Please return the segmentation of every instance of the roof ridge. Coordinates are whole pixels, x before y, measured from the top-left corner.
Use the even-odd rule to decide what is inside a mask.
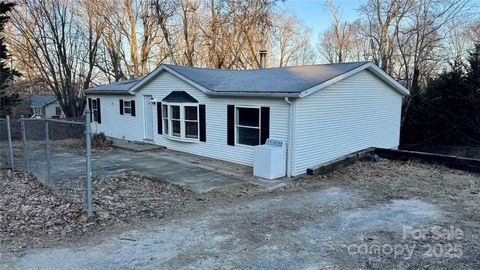
[[[373,61],[357,61],[353,62],[331,63],[320,64],[302,65],[293,66],[277,67],[272,67],[260,69],[222,69],[203,67],[198,67],[181,65],[165,64],[161,64],[170,68],[175,68],[175,67],[191,69],[204,70],[218,71],[231,72],[246,72],[261,71],[265,70],[286,69],[292,68],[311,67],[325,66],[334,65],[355,64],[366,64],[371,62]]]

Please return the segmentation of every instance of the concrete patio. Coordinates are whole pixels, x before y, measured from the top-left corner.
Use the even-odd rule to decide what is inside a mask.
[[[92,161],[94,170],[93,173],[97,175],[103,174],[111,172],[116,174],[120,171],[131,171],[142,175],[155,177],[164,180],[177,184],[190,187],[195,192],[206,192],[216,188],[247,181],[254,181],[260,184],[270,185],[279,183],[258,179],[252,176],[252,168],[250,167],[188,154],[178,152],[154,146],[129,142],[122,142],[120,147],[107,152],[99,153],[95,154]]]

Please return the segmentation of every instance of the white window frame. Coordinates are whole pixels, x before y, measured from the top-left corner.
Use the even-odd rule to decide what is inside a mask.
[[[171,133],[170,135],[173,137],[181,138],[182,136],[182,108],[180,105],[174,104],[170,104],[169,107],[170,114],[169,116],[170,120],[169,122]],[[180,128],[178,135],[175,135],[174,132],[173,124],[174,122],[178,122],[179,126],[179,130]],[[173,115],[173,107],[178,107],[178,118],[174,118]]]
[[[94,122],[98,123],[98,108],[97,99],[93,99],[92,97],[91,102],[91,110],[92,118],[92,122]]]
[[[164,120],[162,124],[163,126],[163,135],[169,139],[182,141],[189,142],[198,142],[200,138],[200,134],[199,107],[198,103],[180,103],[162,102],[162,120]],[[186,137],[186,122],[197,122],[197,138]],[[185,107],[195,107],[197,114],[197,120],[185,120]],[[173,134],[173,126],[172,121],[180,121],[180,132],[179,136]],[[172,118],[172,106],[178,106],[180,111],[180,118],[176,119]],[[167,112],[165,112],[164,106],[165,104],[167,107]]]
[[[33,107],[34,115],[43,115],[44,113],[44,108],[39,106],[40,107]]]
[[[131,100],[123,100],[123,113],[126,114],[130,114],[131,116],[132,111]],[[129,105],[128,106],[126,105],[127,103],[127,101]],[[129,109],[129,112],[127,112],[127,109]]]
[[[165,103],[162,103],[162,121],[163,134],[167,135],[171,134],[169,132],[170,129],[169,128],[170,117],[169,119],[169,105]],[[166,107],[166,111],[165,109]]]
[[[235,106],[235,136],[236,144],[242,146],[253,147],[261,144],[261,107],[259,106]],[[239,118],[240,114],[239,112],[241,108],[248,109],[257,109],[258,111],[258,127],[241,125],[239,123]],[[258,144],[256,145],[249,145],[240,143],[239,128],[243,128],[258,129]]]
[[[184,135],[186,139],[200,140],[199,139],[200,132],[199,113],[199,108],[198,104],[194,104],[196,105],[184,105],[182,109],[182,110],[184,114],[182,119],[184,123]],[[196,135],[196,137],[187,137],[186,131],[187,133],[186,124],[188,123],[196,123],[197,130]],[[190,120],[186,119],[186,107],[192,107],[196,108],[196,119],[194,120]]]

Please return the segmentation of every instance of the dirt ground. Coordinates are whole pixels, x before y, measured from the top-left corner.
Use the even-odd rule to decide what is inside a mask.
[[[410,162],[381,161],[377,162],[361,162],[326,176],[304,176],[289,182],[287,188],[269,192],[258,186],[246,183],[213,191],[200,195],[172,187],[175,191],[169,198],[180,202],[169,204],[157,215],[139,214],[132,205],[142,205],[143,200],[125,199],[129,203],[116,205],[115,212],[106,206],[100,207],[109,217],[103,217],[100,213],[91,228],[82,234],[71,233],[57,240],[46,234],[37,236],[44,241],[28,244],[33,248],[20,248],[6,237],[2,227],[2,240],[7,239],[2,245],[0,253],[0,269],[198,269],[419,269],[453,269],[480,269],[480,176],[439,166]],[[121,182],[127,182],[137,176],[124,175]],[[106,197],[123,193],[118,190],[110,190]],[[18,242],[28,242],[27,237],[18,236]],[[155,208],[161,204],[151,203],[146,209]],[[121,195],[131,199],[137,193]],[[122,216],[122,208],[129,213]],[[114,203],[117,198],[106,198]],[[137,184],[146,179],[137,178]]]

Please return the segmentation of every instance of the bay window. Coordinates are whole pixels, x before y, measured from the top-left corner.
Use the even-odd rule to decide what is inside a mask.
[[[199,112],[197,104],[181,103],[167,103],[163,102],[162,105],[163,129],[163,134],[179,139],[188,141],[189,140],[199,140]]]

